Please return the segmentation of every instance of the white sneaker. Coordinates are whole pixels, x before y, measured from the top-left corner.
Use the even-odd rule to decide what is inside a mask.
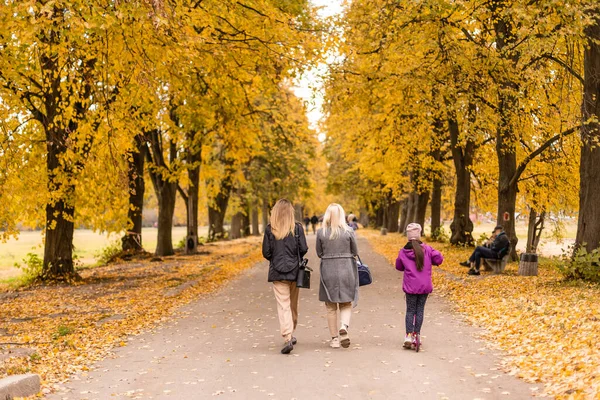
[[[350,345],[350,339],[348,333],[348,327],[344,325],[343,324],[339,331],[339,337],[340,343],[343,348],[348,348]]]
[[[335,348],[340,348],[340,342],[338,337],[334,337],[336,338],[332,338],[330,343],[330,347]]]
[[[413,343],[413,339],[412,334],[407,334],[405,337],[403,345],[404,348],[409,349],[411,348]]]

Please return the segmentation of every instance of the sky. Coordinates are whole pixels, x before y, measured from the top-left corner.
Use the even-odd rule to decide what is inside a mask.
[[[321,109],[323,101],[322,84],[320,77],[327,69],[326,64],[322,64],[317,67],[306,72],[299,78],[294,89],[295,94],[306,102],[307,106],[307,116],[309,120],[311,128],[318,130],[318,124],[322,114]],[[326,18],[338,14],[342,12],[342,0],[310,0],[314,5],[321,8],[318,13],[321,18]],[[319,133],[319,140],[324,141],[325,137],[323,133]]]

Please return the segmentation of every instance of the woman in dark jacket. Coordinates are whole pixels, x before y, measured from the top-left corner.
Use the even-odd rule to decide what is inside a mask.
[[[262,247],[263,256],[270,261],[268,281],[273,283],[273,288],[276,300],[281,333],[285,341],[284,347],[280,350],[282,354],[289,354],[292,350],[297,341],[293,334],[297,326],[299,290],[296,286],[296,281],[299,269],[299,257],[302,258],[308,251],[305,235],[301,223],[295,223],[293,204],[285,199],[280,199],[271,210],[270,223],[265,230]]]

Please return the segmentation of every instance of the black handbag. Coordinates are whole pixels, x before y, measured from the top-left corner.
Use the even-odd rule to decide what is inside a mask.
[[[310,289],[310,280],[312,269],[308,265],[308,259],[300,257],[300,252],[299,233],[297,225],[295,228],[295,233],[297,249],[297,254],[299,266],[298,274],[296,282],[296,287],[301,288]]]
[[[359,286],[365,286],[371,284],[373,280],[371,271],[370,271],[369,267],[365,264],[363,264],[359,256],[356,257],[358,258],[357,262],[359,281]]]

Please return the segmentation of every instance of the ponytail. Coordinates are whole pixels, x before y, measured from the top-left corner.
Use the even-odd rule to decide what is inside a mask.
[[[411,240],[412,245],[415,256],[417,269],[419,272],[423,270],[424,260],[424,253],[420,243],[418,240]]]

